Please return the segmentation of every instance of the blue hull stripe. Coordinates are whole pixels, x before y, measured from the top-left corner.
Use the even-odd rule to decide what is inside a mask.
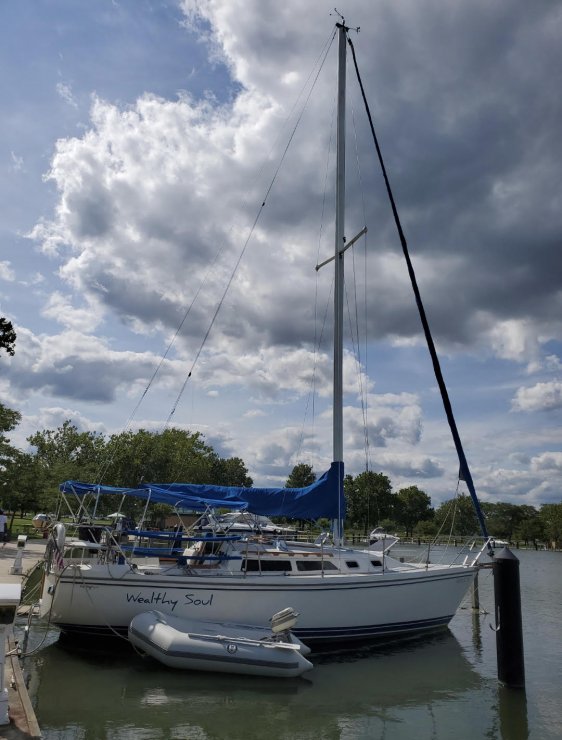
[[[447,616],[431,619],[389,623],[377,625],[366,625],[354,627],[338,628],[320,628],[298,629],[293,630],[294,634],[305,643],[313,643],[364,640],[369,638],[374,639],[394,634],[401,634],[416,633],[447,626],[454,615]],[[108,635],[112,633],[127,634],[127,628],[121,627],[110,628],[97,625],[80,625],[56,623],[60,629],[68,634],[81,634]]]

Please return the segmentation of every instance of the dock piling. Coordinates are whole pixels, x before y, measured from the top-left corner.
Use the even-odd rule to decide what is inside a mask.
[[[498,680],[506,686],[516,688],[524,688],[525,681],[521,605],[519,571],[519,559],[506,547],[495,555],[493,564],[495,607]]]
[[[17,541],[17,549],[12,568],[10,570],[10,574],[15,575],[22,575],[22,565],[23,553],[27,540],[27,535],[19,535]]]
[[[2,583],[0,586],[0,726],[10,724],[10,718],[8,712],[8,690],[5,686],[5,666],[6,656],[7,632],[11,631],[14,621],[16,615],[16,611],[21,599],[21,588],[20,584],[8,583]]]
[[[475,573],[471,591],[471,599],[472,609],[476,611],[480,611],[479,586],[479,573],[478,568]]]

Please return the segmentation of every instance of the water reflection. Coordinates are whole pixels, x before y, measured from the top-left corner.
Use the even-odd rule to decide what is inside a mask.
[[[520,688],[516,689],[498,686],[498,695],[500,726],[502,740],[527,740],[529,737],[529,733],[527,713],[527,704],[525,690]]]
[[[301,679],[289,680],[172,671],[129,651],[119,653],[77,652],[60,642],[43,649],[30,667],[30,691],[45,738],[60,737],[68,728],[86,740],[108,737],[124,739],[143,737],[148,730],[150,738],[309,738],[412,737],[405,722],[409,718],[417,723],[420,737],[451,737],[458,717],[443,715],[443,706],[452,698],[469,701],[470,694],[481,688],[482,680],[467,661],[457,640],[449,631],[433,637],[381,648],[338,654],[313,656],[314,670]],[[59,706],[64,696],[64,712]]]
[[[472,612],[472,639],[473,647],[476,659],[481,661],[482,657],[482,647],[481,620],[481,616],[478,611],[473,609]]]

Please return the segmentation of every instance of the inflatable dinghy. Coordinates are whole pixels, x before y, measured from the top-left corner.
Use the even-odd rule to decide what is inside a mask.
[[[314,667],[305,657],[311,650],[291,633],[290,629],[296,622],[297,613],[289,607],[271,618],[271,628],[204,621],[179,617],[153,610],[138,614],[132,620],[128,629],[128,640],[139,650],[172,668],[276,677],[297,677]]]

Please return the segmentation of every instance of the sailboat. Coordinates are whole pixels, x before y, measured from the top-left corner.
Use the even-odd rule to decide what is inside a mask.
[[[333,461],[329,470],[310,486],[301,489],[235,488],[176,483],[144,483],[134,490],[68,480],[60,486],[62,494],[82,504],[88,496],[96,500],[102,495],[131,496],[149,503],[160,502],[204,512],[217,509],[246,510],[256,515],[303,519],[332,518],[332,534],[309,544],[277,536],[269,539],[252,533],[198,532],[181,534],[181,546],[173,548],[174,562],[162,562],[151,550],[141,549],[141,538],[152,533],[136,530],[129,532],[129,546],[109,530],[93,532],[96,536],[70,539],[62,522],[54,526],[47,551],[40,612],[43,619],[69,633],[126,634],[131,621],[141,613],[153,610],[179,618],[262,626],[267,624],[271,614],[290,607],[300,614],[296,636],[312,647],[344,642],[359,644],[382,637],[419,633],[447,627],[474,578],[479,553],[454,564],[404,563],[390,555],[387,547],[350,548],[344,542],[343,523],[345,514],[343,444],[343,352],[344,254],[354,240],[345,240],[344,204],[345,186],[345,105],[347,40],[349,28],[342,22],[336,24],[339,38],[335,251],[331,260],[335,265],[333,408]]]

